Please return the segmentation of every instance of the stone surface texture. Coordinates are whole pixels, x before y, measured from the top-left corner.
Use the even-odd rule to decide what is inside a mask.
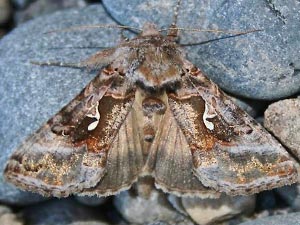
[[[270,105],[266,111],[265,110],[265,115],[264,126],[276,136],[281,142],[284,145],[288,148],[300,159],[300,101],[299,97],[294,99],[288,99],[276,102]]]
[[[179,27],[189,28],[214,29],[242,31],[257,29],[262,29],[262,31],[238,37],[225,39],[205,44],[186,47],[189,59],[197,65],[213,80],[225,90],[231,93],[249,98],[270,100],[285,97],[299,92],[300,88],[300,59],[300,31],[299,27],[300,15],[300,3],[293,0],[284,1],[263,1],[257,0],[253,1],[241,0],[224,2],[220,0],[212,1],[189,0],[183,1],[179,11],[178,22]],[[122,24],[140,27],[146,22],[152,22],[163,28],[167,28],[171,24],[173,15],[173,9],[177,1],[171,0],[161,1],[151,0],[147,1],[135,0],[129,2],[120,0],[103,0],[103,4],[114,18]],[[197,43],[221,37],[228,36],[228,34],[217,34],[205,32],[182,32],[180,42],[184,44],[191,43]]]

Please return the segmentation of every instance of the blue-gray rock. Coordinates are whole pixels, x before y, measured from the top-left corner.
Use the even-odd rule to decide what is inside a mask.
[[[101,220],[103,216],[100,210],[95,208],[91,208],[80,204],[76,201],[71,198],[65,199],[55,199],[32,206],[28,206],[21,211],[22,216],[27,223],[31,225],[70,225],[77,222],[87,222],[85,223],[94,222],[102,222]]]
[[[294,155],[300,159],[300,118],[299,114],[300,110],[300,100],[298,97],[293,99],[288,99],[279,101],[274,103],[270,105],[265,112],[264,126],[270,131],[288,148],[292,151]]]
[[[80,203],[85,204],[83,205],[94,206],[98,206],[104,204],[108,198],[104,197],[90,196],[75,196],[75,199]]]
[[[146,198],[137,195],[128,191],[124,191],[122,192],[114,198],[114,205],[125,219],[130,223],[144,224],[151,223],[155,221],[162,221],[174,224],[184,221],[186,218],[174,209],[169,203],[165,194],[158,190],[153,189],[150,195]]]
[[[189,59],[202,69],[208,76],[224,89],[233,94],[255,99],[262,99],[269,100],[281,98],[300,92],[300,31],[299,27],[300,13],[300,6],[297,1],[289,0],[284,2],[278,1],[262,1],[258,0],[252,1],[243,0],[231,1],[209,1],[192,0],[183,1],[179,11],[178,22],[179,27],[189,27],[207,29],[240,30],[264,29],[263,31],[233,38],[225,39],[201,45],[194,45],[186,48]],[[146,22],[154,22],[160,27],[166,28],[171,24],[174,5],[178,2],[174,0],[158,1],[153,0],[145,1],[138,0],[128,1],[114,0],[116,1],[103,0],[103,4],[114,18],[122,24],[140,27]],[[196,43],[220,37],[220,35],[208,33],[192,33],[184,32],[181,36],[181,43]]]
[[[284,203],[288,205],[292,211],[300,211],[300,185],[298,184],[294,184],[290,186],[285,186],[274,190],[280,197]]]
[[[229,98],[238,106],[243,110],[248,113],[251,117],[255,118],[259,113],[262,109],[264,105],[263,102],[256,100],[252,100],[235,97],[231,95],[228,95]]]
[[[245,222],[238,225],[300,225],[300,213],[289,213],[291,214],[283,215],[279,215],[262,218],[251,221]]]
[[[15,214],[13,213],[11,209],[6,206],[0,205],[0,224],[3,225],[22,225],[24,224],[22,220]]]
[[[172,222],[161,221],[157,221],[145,224],[143,225],[195,225],[195,223],[190,220],[186,218],[185,220],[176,222],[172,221]]]
[[[29,5],[30,3],[34,1],[35,0],[11,0],[12,3],[16,9],[22,9]]]
[[[9,0],[0,0],[0,25],[1,25],[7,22],[9,19],[11,15],[12,9],[11,10],[11,5]]]
[[[198,224],[206,225],[209,224],[214,224],[236,217],[249,215],[253,213],[255,208],[255,199],[256,199],[254,195],[248,196],[234,196],[234,197],[222,194],[220,198],[216,199],[203,199],[195,197],[184,197],[181,199],[182,205],[185,210],[192,219]]]
[[[5,183],[2,176],[2,172],[3,170],[1,168],[0,183],[0,202],[8,204],[21,206],[29,204],[31,204],[47,200],[48,199],[40,195],[28,192],[22,191],[18,189],[12,185]],[[0,160],[0,161],[4,163],[4,159],[1,155]],[[4,157],[7,158],[7,157],[8,156]]]
[[[67,225],[109,225],[110,223],[101,222],[93,221],[90,221],[86,222],[74,222]]]
[[[259,211],[267,210],[271,210],[275,208],[276,208],[278,198],[277,200],[276,196],[275,190],[272,190],[264,191],[260,193],[258,193],[257,197],[257,201],[256,210]],[[284,186],[287,187],[292,187],[290,186]],[[284,202],[283,203],[284,205]]]
[[[32,133],[74,97],[80,92],[80,90],[96,75],[81,70],[53,67],[42,67],[31,64],[30,61],[39,61],[43,62],[51,60],[58,60],[72,62],[76,62],[85,58],[100,49],[98,48],[75,48],[78,47],[95,47],[114,46],[119,40],[119,31],[115,30],[103,30],[98,29],[90,30],[82,30],[74,32],[58,32],[50,34],[44,34],[44,32],[67,27],[74,26],[92,24],[110,24],[114,23],[106,14],[100,5],[80,9],[76,9],[59,12],[52,15],[38,18],[19,27],[0,40],[0,72],[1,76],[0,89],[0,174],[0,200],[4,202],[18,204],[29,204],[38,200],[31,194],[24,193],[4,182],[2,174],[4,167],[9,156],[12,152],[28,135]]]
[[[22,6],[23,4],[24,8],[15,12],[14,21],[19,24],[34,18],[36,18],[42,15],[44,15],[52,13],[56,11],[69,8],[82,7],[86,6],[86,2],[83,0],[63,0],[59,1],[47,0],[38,0],[40,1],[26,2],[22,1],[22,2],[19,1],[18,5]],[[27,5],[26,9],[25,5]]]

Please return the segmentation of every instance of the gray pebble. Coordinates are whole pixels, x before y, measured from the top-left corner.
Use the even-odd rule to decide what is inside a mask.
[[[18,24],[22,23],[31,19],[36,18],[40,16],[49,14],[59,10],[70,8],[81,7],[86,6],[86,2],[83,0],[63,0],[59,1],[47,0],[40,0],[36,1],[30,2],[25,2],[23,1],[18,3],[19,6],[24,6],[23,9],[20,10],[15,13],[15,22]],[[24,8],[27,3],[28,7]]]
[[[234,217],[248,215],[252,214],[255,208],[255,196],[234,196],[236,197],[228,196],[223,194],[220,198],[216,199],[204,199],[193,197],[184,197],[181,199],[183,207],[191,218],[198,224],[206,225],[207,224],[213,224],[227,220]]]
[[[35,0],[11,0],[11,1],[16,9],[22,9],[24,8],[34,1]]]
[[[198,66],[214,81],[222,88],[231,93],[249,98],[271,100],[289,96],[300,91],[300,63],[299,59],[300,45],[300,31],[298,22],[300,18],[300,5],[295,0],[289,0],[284,2],[262,1],[258,0],[254,1],[241,0],[224,2],[220,0],[203,2],[198,0],[183,1],[179,11],[178,26],[207,29],[238,30],[242,31],[256,29],[263,29],[263,31],[242,36],[213,42],[201,45],[194,45],[186,48],[190,60]],[[147,1],[135,0],[129,2],[118,0],[113,1],[103,0],[104,5],[114,18],[122,24],[140,27],[146,22],[153,22],[159,26],[165,28],[171,24],[174,6],[177,1],[172,0],[160,1],[151,0]],[[182,32],[181,43],[196,43],[220,37],[220,35],[208,33],[194,33]]]
[[[294,211],[300,211],[300,185],[298,184],[293,184],[293,185],[281,187],[282,188],[275,189],[275,191],[281,198],[285,203],[289,205],[290,209]]]
[[[190,220],[186,218],[185,220],[176,222],[172,221],[174,222],[157,221],[155,222],[147,223],[144,225],[194,225],[195,223]]]
[[[9,19],[11,15],[12,11],[10,1],[8,0],[0,0],[0,25],[6,23]]]
[[[122,192],[114,198],[114,205],[125,219],[130,223],[145,224],[149,223],[153,223],[153,221],[162,221],[169,222],[172,224],[174,224],[185,220],[184,216],[178,213],[170,204],[167,199],[166,195],[160,191],[156,190],[153,190],[148,198],[141,197],[129,191]]]
[[[0,72],[1,76],[0,89],[0,153],[0,200],[4,202],[18,204],[29,204],[38,200],[31,194],[24,193],[4,182],[2,173],[8,158],[12,152],[28,135],[32,133],[80,92],[83,87],[92,79],[95,74],[76,69],[52,67],[42,67],[31,64],[30,61],[38,61],[40,62],[51,61],[77,62],[84,59],[99,50],[100,46],[115,46],[119,39],[119,31],[115,30],[103,30],[98,29],[90,30],[84,30],[73,32],[58,32],[50,34],[43,34],[44,32],[74,26],[92,24],[110,24],[114,23],[105,13],[100,5],[80,9],[76,9],[58,12],[48,16],[39,18],[20,26],[0,40]],[[76,48],[77,47],[95,47],[95,46],[99,48]]]
[[[6,206],[0,205],[0,224],[3,225],[22,225],[23,223],[23,221],[15,214],[11,211],[11,209]]]
[[[5,183],[3,180],[2,174],[2,170],[1,169],[0,180],[0,201],[3,203],[14,205],[22,206],[35,203],[40,202],[47,200],[48,199],[40,195],[28,192],[23,191],[10,184]],[[5,163],[3,158],[4,157],[0,158],[0,164],[1,162]]]
[[[257,201],[256,210],[259,211],[267,210],[271,210],[275,208],[276,208],[277,201],[275,189],[274,190],[264,191],[260,193],[258,193],[257,197]],[[287,187],[291,187],[289,186],[284,186]]]
[[[73,222],[67,225],[109,225],[109,223],[101,222],[93,221],[90,221],[86,222]]]
[[[248,113],[251,117],[255,118],[259,113],[263,107],[264,104],[261,102],[257,100],[254,100],[244,99],[229,95],[227,95],[233,102],[243,110]]]
[[[269,130],[287,147],[300,159],[300,118],[299,114],[300,110],[300,101],[299,97],[294,99],[288,99],[276,102],[270,105],[266,111],[265,110],[265,115],[264,126]]]
[[[252,221],[245,222],[238,225],[300,225],[300,213],[289,213],[291,214],[284,215],[280,215],[272,216],[264,218],[257,219]]]
[[[79,202],[85,205],[92,206],[98,206],[104,204],[106,202],[107,198],[103,197],[91,196],[75,196],[75,199]]]
[[[70,225],[76,222],[87,222],[85,223],[93,222],[97,222],[97,220],[101,222],[101,212],[99,209],[87,207],[80,204],[71,198],[66,199],[55,199],[42,203],[33,206],[29,206],[24,209],[21,212],[25,221],[31,225]]]

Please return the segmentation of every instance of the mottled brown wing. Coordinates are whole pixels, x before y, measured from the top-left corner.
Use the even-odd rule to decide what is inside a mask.
[[[210,197],[214,198],[219,197],[219,193],[211,189],[204,186],[193,173],[193,161],[191,151],[184,135],[169,107],[167,107],[165,113],[155,122],[159,124],[153,141],[149,150],[149,154],[144,169],[144,174],[151,174],[155,179],[155,186],[166,192],[174,194],[178,196],[189,196]],[[160,98],[164,100],[164,97]],[[166,95],[165,99],[167,99]]]
[[[168,94],[170,108],[186,139],[193,158],[194,172],[203,185],[231,195],[244,195],[251,194],[296,182],[297,173],[294,165],[288,154],[285,150],[276,140],[248,115],[232,103],[218,88],[199,71],[197,73],[189,74],[183,77],[181,87],[175,92]]]
[[[117,135],[121,126],[131,109],[134,99],[134,90],[131,90],[124,80],[116,75],[107,76],[103,73],[98,76],[73,100],[34,134],[25,141],[12,155],[5,169],[5,176],[8,181],[23,189],[36,192],[48,196],[65,197],[72,193],[80,192],[81,190],[95,186],[105,174],[108,155],[114,139]]]
[[[91,188],[85,189],[80,193],[83,195],[91,195],[106,196],[116,194],[123,190],[129,189],[133,183],[137,180],[143,166],[144,165],[142,148],[141,143],[141,137],[137,126],[138,122],[134,108],[128,115],[123,123],[119,129],[117,134],[109,150],[107,158],[106,172],[102,179],[96,186]]]

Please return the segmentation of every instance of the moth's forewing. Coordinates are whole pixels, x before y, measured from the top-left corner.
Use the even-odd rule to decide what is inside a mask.
[[[169,102],[171,110],[187,140],[193,158],[194,172],[203,185],[214,189],[221,192],[225,192],[230,195],[244,195],[251,194],[296,182],[297,176],[297,172],[294,163],[284,148],[260,125],[256,122],[246,113],[240,109],[220,91],[216,85],[209,80],[199,71],[198,74],[188,75],[182,79],[182,86],[176,92],[169,95]]]
[[[144,163],[144,156],[142,150],[141,140],[142,138],[138,130],[137,124],[137,117],[132,109],[118,130],[113,142],[108,150],[108,155],[107,162],[105,170],[105,174],[98,184],[93,187],[86,189],[82,190],[80,194],[85,195],[92,195],[96,194],[99,196],[105,195],[103,196],[111,195],[115,194],[123,190],[129,189],[134,182],[137,181]]]
[[[74,193],[79,192],[86,188],[94,187],[105,174],[109,149],[110,149],[113,141],[131,108],[134,98],[134,90],[123,89],[125,80],[111,75],[101,74],[101,76],[97,76],[80,94],[36,132],[23,143],[12,155],[6,166],[5,172],[5,176],[8,181],[23,189],[36,192],[47,196],[51,195],[59,197],[64,197]]]

